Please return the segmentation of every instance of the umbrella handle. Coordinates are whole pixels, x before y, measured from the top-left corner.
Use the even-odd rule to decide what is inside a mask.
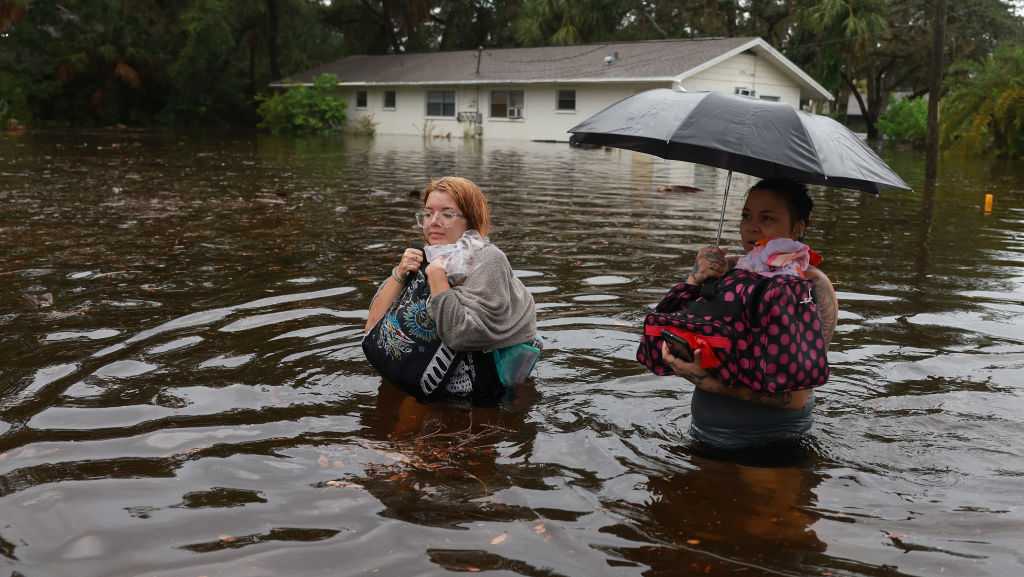
[[[727,174],[726,186],[725,189],[720,216],[720,222],[719,222],[715,245],[720,247],[724,223],[724,221],[729,191],[731,184],[732,172],[730,169]]]

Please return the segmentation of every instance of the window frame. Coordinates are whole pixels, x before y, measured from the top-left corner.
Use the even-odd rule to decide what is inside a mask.
[[[525,90],[517,89],[498,89],[490,91],[488,111],[488,118],[507,121],[521,121],[525,119]],[[495,94],[503,94],[505,98],[505,115],[497,115],[494,113],[495,99]],[[519,116],[515,117],[510,117],[508,113],[511,108],[519,108]],[[513,104],[513,95],[518,93],[519,97],[518,107]]]
[[[368,90],[357,90],[355,96],[355,109],[360,110],[364,110],[368,108],[368,103],[369,99]],[[362,96],[362,105],[360,105],[360,96]]]
[[[577,110],[577,91],[574,89],[556,89],[555,108],[556,112],[566,114],[575,113]],[[563,101],[562,93],[572,92],[572,108],[562,108],[561,105]]]
[[[456,118],[457,104],[457,95],[455,90],[427,90],[425,93],[425,116],[429,118],[437,118],[452,119]],[[431,104],[431,94],[442,94],[442,99],[440,103],[435,102],[434,104],[440,104],[441,108],[441,114],[431,114],[430,106]],[[451,108],[452,112],[450,115],[444,114],[446,106],[449,104],[443,96],[447,94],[451,94]]]
[[[382,106],[383,110],[397,110],[397,90],[384,90],[382,94]],[[391,106],[388,105],[388,98],[389,94],[391,97]]]

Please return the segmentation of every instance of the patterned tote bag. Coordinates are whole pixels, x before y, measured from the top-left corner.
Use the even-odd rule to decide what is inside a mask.
[[[442,342],[429,311],[430,288],[422,269],[410,275],[402,292],[383,317],[363,338],[362,347],[366,358],[384,378],[422,401],[443,398],[468,398],[475,404],[493,404],[502,398],[503,390],[491,355],[480,352],[454,352]]]

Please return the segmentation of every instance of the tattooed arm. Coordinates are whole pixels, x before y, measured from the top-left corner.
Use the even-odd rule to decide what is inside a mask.
[[[706,246],[699,250],[692,270],[685,283],[692,285],[699,285],[708,279],[721,277],[728,271],[729,265],[725,252],[720,248],[716,246]]]
[[[672,355],[667,344],[663,343],[661,352],[664,360],[672,369],[675,374],[684,378],[692,383],[698,388],[706,392],[728,396],[764,405],[788,409],[800,409],[804,407],[811,394],[811,390],[786,391],[778,393],[758,392],[745,387],[727,387],[718,379],[700,367],[700,350],[694,351],[694,358],[693,362],[688,363]]]
[[[811,267],[806,272],[805,277],[813,282],[815,302],[822,327],[822,333],[826,344],[831,342],[838,319],[838,303],[833,285],[825,274],[817,268]]]
[[[707,279],[722,276],[730,267],[725,254],[720,248],[708,246],[700,249],[692,269],[684,282],[679,283],[672,287],[655,308],[656,313],[672,313],[683,309],[687,304],[700,296],[700,285]]]

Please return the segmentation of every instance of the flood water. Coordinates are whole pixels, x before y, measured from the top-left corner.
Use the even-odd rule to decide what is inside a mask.
[[[0,138],[0,571],[3,577],[430,575],[481,571],[526,576],[657,575],[1011,576],[1024,569],[1024,168],[949,158],[935,190],[923,190],[923,156],[887,150],[884,157],[917,191],[872,195],[817,188],[810,238],[840,294],[841,318],[830,354],[832,378],[818,393],[813,436],[799,454],[740,462],[702,454],[688,440],[690,385],[677,378],[653,376],[633,359],[644,311],[690,268],[695,250],[714,238],[725,173],[619,151],[569,149],[568,144],[451,141],[380,137],[373,140],[194,136],[97,132]],[[359,342],[369,299],[416,234],[412,191],[447,173],[470,177],[489,194],[497,226],[492,236],[536,298],[545,352],[533,382],[521,387],[514,402],[496,409],[419,405],[379,380],[363,358]],[[736,247],[741,193],[753,180],[736,177],[724,238]],[[659,192],[664,185],[696,185],[702,192]],[[984,193],[995,195],[991,214],[983,212]]]

